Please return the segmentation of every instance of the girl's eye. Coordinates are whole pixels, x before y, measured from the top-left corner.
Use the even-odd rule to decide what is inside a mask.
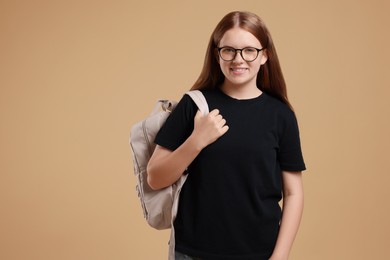
[[[257,51],[256,50],[255,48],[246,48],[245,47],[244,52],[248,53],[252,53]]]
[[[231,48],[224,48],[221,50],[225,53],[235,53],[235,49]]]

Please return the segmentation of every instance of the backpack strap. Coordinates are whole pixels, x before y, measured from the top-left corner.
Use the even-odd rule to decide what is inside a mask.
[[[198,107],[198,108],[202,113],[203,115],[207,115],[209,112],[209,108],[206,100],[204,96],[201,91],[197,90],[193,90],[186,93],[186,94],[190,96]]]

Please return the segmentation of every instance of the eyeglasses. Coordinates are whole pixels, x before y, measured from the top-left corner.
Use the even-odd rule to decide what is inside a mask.
[[[259,52],[266,48],[257,49],[259,48],[250,47],[246,47],[242,49],[237,49],[230,47],[219,47],[218,50],[219,55],[223,61],[230,61],[234,60],[236,56],[238,51],[239,51],[241,56],[244,61],[250,62],[254,61],[258,56]]]

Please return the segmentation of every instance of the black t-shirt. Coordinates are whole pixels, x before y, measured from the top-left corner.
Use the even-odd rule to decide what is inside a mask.
[[[295,115],[285,104],[265,93],[253,99],[240,100],[230,97],[218,89],[202,91],[209,105],[210,111],[217,108],[226,120],[229,127],[227,133],[201,151],[188,168],[188,178],[181,191],[178,214],[174,224],[175,232],[176,250],[186,254],[204,259],[222,260],[233,259],[239,260],[250,259],[268,259],[272,253],[277,239],[281,217],[281,210],[278,203],[282,197],[282,171],[299,171],[306,170],[302,155],[298,127]],[[198,108],[189,96],[184,96],[159,132],[155,140],[157,144],[173,151],[179,147],[193,131],[195,114]]]

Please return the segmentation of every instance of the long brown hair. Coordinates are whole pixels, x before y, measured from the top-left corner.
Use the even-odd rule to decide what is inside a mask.
[[[262,91],[280,100],[292,108],[292,107],[287,97],[287,91],[285,82],[272,38],[263,20],[255,14],[248,12],[235,11],[227,14],[218,24],[211,36],[208,46],[202,71],[199,77],[191,89],[212,89],[220,86],[223,82],[225,78],[221,70],[217,58],[216,49],[225,32],[234,27],[237,26],[253,34],[260,42],[263,47],[265,47],[268,58],[265,64],[261,66],[257,76],[257,87]]]

